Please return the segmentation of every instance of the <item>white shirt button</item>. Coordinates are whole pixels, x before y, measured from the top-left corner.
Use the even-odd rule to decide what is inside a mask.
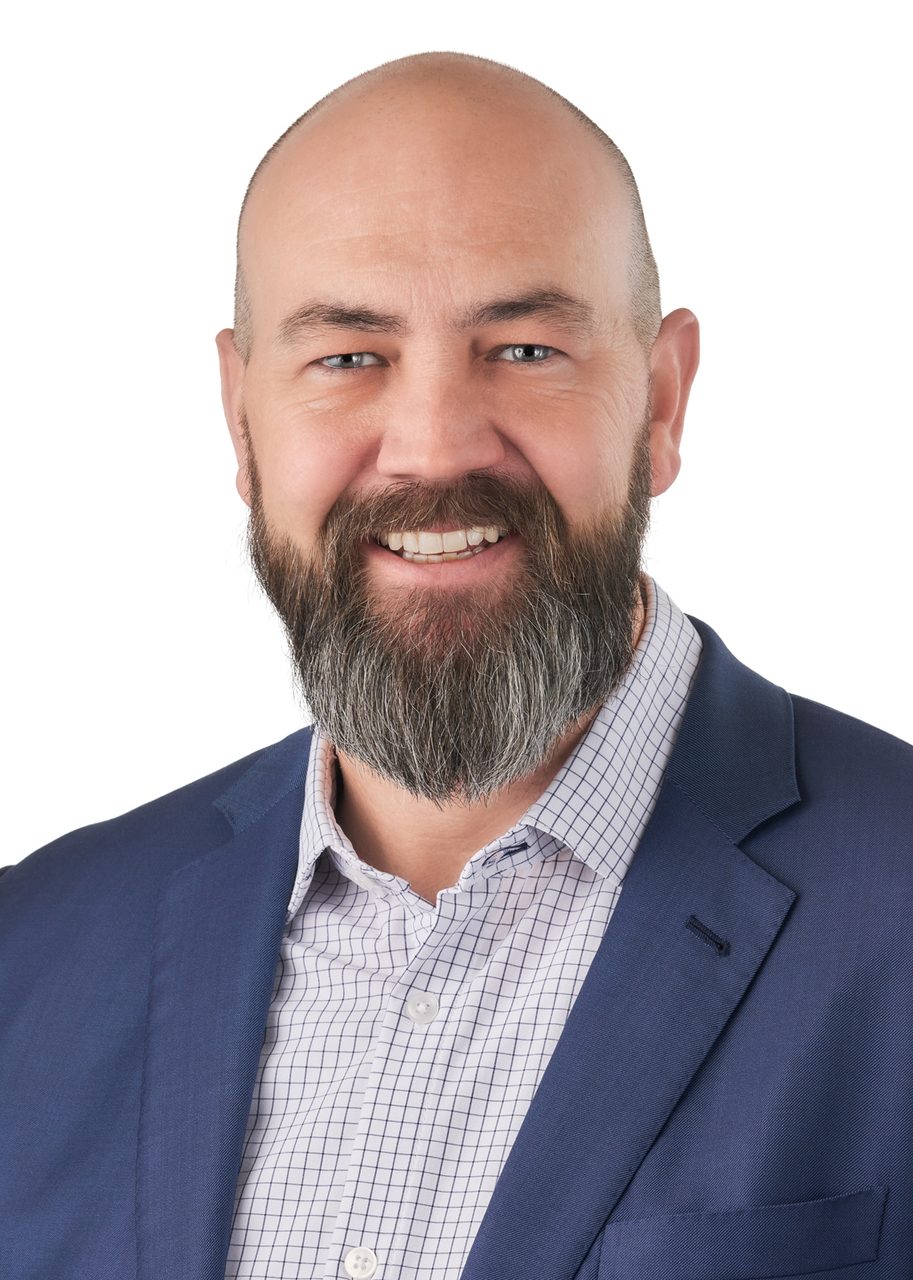
[[[347,1275],[355,1280],[364,1280],[375,1275],[378,1263],[377,1257],[371,1249],[361,1246],[351,1249],[344,1258],[344,1268]]]
[[[424,992],[412,992],[405,1003],[407,1012],[414,1022],[420,1025],[429,1023],[435,1019],[439,1012],[439,1002],[433,994]]]

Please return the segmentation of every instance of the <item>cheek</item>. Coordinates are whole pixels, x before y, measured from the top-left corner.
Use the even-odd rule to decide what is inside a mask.
[[[562,511],[573,524],[603,514],[607,507],[620,505],[627,493],[632,458],[634,432],[620,406],[604,393],[575,392],[561,397],[560,402],[540,406],[541,412],[529,415],[512,434],[515,446],[548,490]]]
[[[349,432],[329,429],[329,424],[303,420],[299,415],[271,415],[270,425],[257,436],[251,426],[263,494],[264,506],[270,523],[290,536],[301,546],[312,546],[333,505],[344,491],[354,485],[363,466],[362,447]]]

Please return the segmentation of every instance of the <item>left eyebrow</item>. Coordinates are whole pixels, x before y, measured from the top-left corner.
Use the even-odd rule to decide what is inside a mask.
[[[591,304],[560,289],[547,287],[534,289],[517,295],[504,296],[472,307],[450,326],[458,332],[528,317],[540,317],[575,335],[592,337],[599,329],[597,315]],[[284,318],[277,329],[276,342],[278,346],[292,346],[299,338],[323,329],[334,329],[407,335],[410,329],[404,317],[360,305],[351,305],[327,301],[313,300],[304,304]]]
[[[476,328],[528,317],[542,317],[569,332],[583,336],[593,336],[599,329],[597,315],[591,304],[562,290],[553,288],[540,288],[515,296],[503,297],[474,307],[457,322],[457,330]]]

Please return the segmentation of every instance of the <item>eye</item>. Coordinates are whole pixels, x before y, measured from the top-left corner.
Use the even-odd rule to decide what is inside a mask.
[[[360,369],[373,363],[380,364],[379,358],[371,352],[353,352],[333,355],[321,358],[317,363],[323,367],[335,371],[341,371],[345,372]]]
[[[548,346],[537,344],[518,344],[503,348],[491,358],[498,360],[504,359],[508,362],[525,364],[534,363],[541,363],[551,355],[557,353],[557,349]]]

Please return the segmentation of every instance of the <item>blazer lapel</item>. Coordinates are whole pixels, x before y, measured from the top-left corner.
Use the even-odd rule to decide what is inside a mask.
[[[761,822],[800,801],[795,775],[792,707],[788,694],[737,662],[710,628],[692,617],[703,641],[702,659],[656,807],[625,878],[619,902],[504,1167],[462,1273],[462,1280],[485,1280],[517,1269],[553,1280],[571,1280],[644,1157],[765,960],[797,894],[741,852],[736,844]]]
[[[247,1121],[271,998],[285,913],[295,877],[310,729],[305,729],[269,749],[217,804],[236,831],[230,841],[184,864],[165,881],[158,903],[151,971],[137,1171],[137,1280],[184,1276],[200,1280],[223,1280],[235,1191]]]

